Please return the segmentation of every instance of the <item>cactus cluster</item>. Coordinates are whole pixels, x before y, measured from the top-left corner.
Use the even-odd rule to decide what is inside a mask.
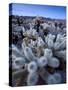
[[[24,30],[26,29],[22,26],[17,26],[16,29],[18,31],[17,27],[20,27],[23,33],[24,39],[23,37],[21,42],[19,41],[18,45],[16,44],[11,43],[13,44],[11,44],[9,50],[10,48],[10,52],[12,49],[12,54],[10,54],[10,61],[9,65],[11,69],[12,67],[12,85],[15,86],[27,86],[38,85],[55,84],[65,83],[66,81],[66,33],[59,33],[61,32],[54,34],[56,32],[60,31],[57,29],[55,29],[55,24],[54,27],[47,23],[44,23],[39,25],[43,27],[42,30],[39,26],[39,33],[32,25],[31,23],[30,25],[30,29],[28,30]],[[50,27],[52,31],[52,28],[54,32],[54,33],[52,33],[50,33]],[[45,33],[44,35],[44,30],[46,33],[46,29],[48,31],[47,36]],[[21,45],[20,46],[20,47],[17,46]],[[61,27],[60,28],[61,30]]]

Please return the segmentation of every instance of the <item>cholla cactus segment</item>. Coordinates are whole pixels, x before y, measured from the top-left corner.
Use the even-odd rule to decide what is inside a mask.
[[[53,55],[52,50],[47,48],[45,49],[44,50],[44,55],[47,59],[52,57]]]
[[[36,62],[35,61],[31,61],[28,65],[28,69],[27,67],[29,73],[35,73],[36,72],[38,67]]]
[[[54,38],[55,40],[55,35],[49,34],[45,37],[45,41],[50,48],[50,45],[52,44],[49,43],[51,41],[53,45]],[[49,42],[48,42],[48,41],[49,41]]]
[[[21,53],[20,50],[17,48],[18,47],[12,44],[12,54],[16,56],[23,56],[22,53],[23,55],[22,51]]]
[[[41,37],[38,37],[37,44],[38,48],[39,47],[41,46],[42,48],[45,44],[45,43]]]
[[[57,34],[57,38],[55,35],[49,34],[45,37],[45,42],[47,43],[48,47],[56,50],[63,49],[66,47],[66,37],[63,36],[65,35]],[[56,39],[55,41],[54,43],[54,39]]]
[[[36,85],[38,81],[38,74],[36,73],[29,73],[27,79],[27,85],[29,86]]]
[[[51,67],[55,68],[59,67],[60,64],[59,59],[55,58],[56,57],[51,57],[48,61],[48,65]]]
[[[41,57],[37,60],[37,62],[39,67],[42,67],[47,66],[48,62],[47,58],[43,56]]]
[[[23,57],[19,57],[15,59],[15,63],[18,65],[22,65],[21,66],[26,63],[26,61]]]
[[[12,65],[12,69],[15,70],[20,69],[20,66],[16,65],[15,61],[13,61]]]
[[[60,42],[55,42],[54,47],[55,50],[61,50],[66,48],[66,41],[64,39],[62,42],[58,41]]]
[[[32,48],[26,47],[24,49],[24,54],[26,58],[30,61],[34,58],[34,55],[31,49]]]
[[[57,50],[61,50],[66,48],[66,37],[62,36],[64,35],[58,34],[56,40],[56,42],[54,44],[54,49]]]
[[[66,58],[66,50],[59,50],[61,51],[56,51],[55,54],[55,56],[59,57],[57,58],[62,58],[65,62]]]
[[[26,62],[25,58],[21,57],[20,57],[16,58],[16,59],[12,61],[12,68],[15,69],[19,69],[23,67],[26,63]]]
[[[53,74],[53,75],[56,80],[56,84],[57,84],[61,83],[62,79],[61,74],[56,72],[56,73]]]
[[[47,84],[56,84],[56,81],[53,75],[49,75],[46,81]]]
[[[53,48],[54,45],[53,40],[49,39],[48,42],[48,46],[49,48]]]

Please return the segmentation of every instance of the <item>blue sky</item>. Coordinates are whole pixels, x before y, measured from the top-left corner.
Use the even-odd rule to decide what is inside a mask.
[[[12,4],[12,13],[13,15],[26,16],[41,16],[50,18],[59,19],[66,19],[66,7],[62,6],[57,6],[43,5],[36,5],[32,4],[34,5],[30,4],[19,4],[15,3],[17,4]],[[11,9],[8,10],[11,12]]]

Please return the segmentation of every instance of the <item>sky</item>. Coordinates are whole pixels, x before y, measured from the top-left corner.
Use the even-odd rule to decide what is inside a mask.
[[[48,18],[57,19],[66,19],[66,7],[64,6],[54,6],[46,5],[42,5],[28,4],[23,4],[13,3],[12,6],[12,10],[10,5],[9,12],[10,14],[12,11],[12,15],[26,16],[40,16]]]

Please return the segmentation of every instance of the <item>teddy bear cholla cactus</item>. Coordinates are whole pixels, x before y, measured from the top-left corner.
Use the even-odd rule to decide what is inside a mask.
[[[43,68],[48,66],[54,68],[58,68],[60,65],[60,59],[58,58],[62,58],[65,62],[66,58],[65,59],[66,55],[66,37],[64,35],[58,34],[57,36],[50,34],[49,34],[45,37],[45,41],[43,41],[43,39],[39,36],[36,34],[38,33],[34,34],[36,33],[32,34],[35,38],[35,34],[37,37],[35,41],[34,42],[32,38],[28,38],[27,41],[28,42],[27,45],[25,39],[24,39],[22,44],[22,48],[21,50],[17,50],[19,49],[15,46],[12,47],[12,51],[13,53],[12,58],[14,54],[15,56],[15,58],[14,58],[12,63],[13,67],[13,69],[16,69],[16,71],[20,71],[19,70],[24,68],[21,67],[26,64],[27,66],[25,72],[27,69],[28,74],[26,78],[27,78],[26,81],[27,85],[33,85],[37,84],[38,79],[39,75],[43,78],[41,79],[45,79],[45,82],[48,84],[57,83],[61,83],[61,80],[57,81],[56,78],[56,77],[58,78],[60,77],[61,79],[61,75],[59,74],[55,74],[54,72],[54,75],[49,74],[49,72],[47,71],[48,78],[45,77],[47,77],[45,74],[44,77],[42,72],[39,73],[39,69],[41,68],[45,69]],[[33,48],[34,48],[36,52],[36,56],[33,50]],[[27,36],[30,35],[31,33],[30,31],[30,34],[27,32],[26,36],[27,34]],[[40,53],[38,57],[38,54],[40,52],[41,53],[43,53],[42,57]],[[39,47],[41,47],[42,51],[43,52],[41,52]],[[39,52],[38,52],[37,53],[37,49],[39,49]],[[28,40],[32,41],[29,43]],[[23,70],[22,73],[24,73]],[[17,75],[17,74],[18,73],[14,74]]]

